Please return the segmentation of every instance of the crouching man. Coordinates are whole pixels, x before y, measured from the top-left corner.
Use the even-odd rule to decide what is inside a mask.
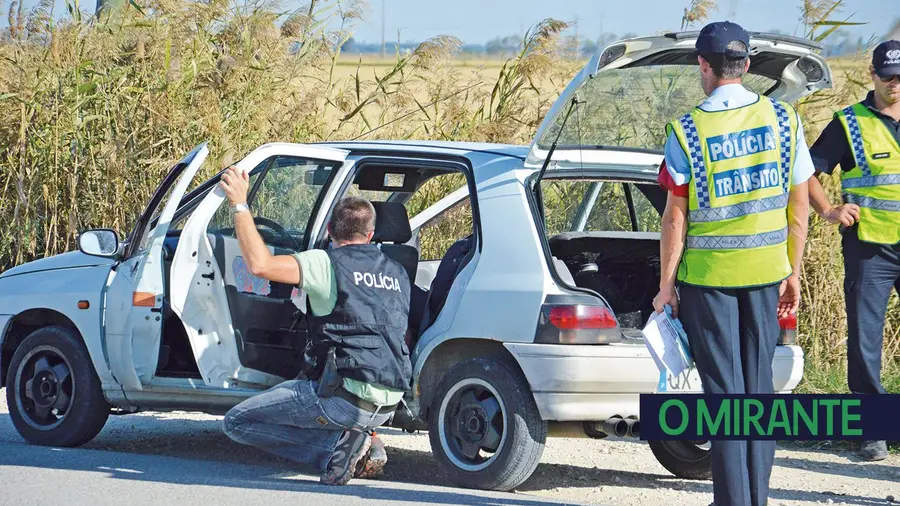
[[[410,302],[410,283],[404,268],[370,243],[374,233],[375,210],[365,198],[345,197],[334,208],[328,230],[336,248],[329,250],[312,250],[292,255],[272,256],[256,230],[252,215],[247,206],[248,177],[232,166],[223,175],[221,185],[233,208],[236,235],[245,260],[253,274],[271,281],[298,285],[307,295],[310,314],[309,340],[300,377],[277,385],[237,405],[226,414],[223,423],[225,433],[236,442],[254,446],[295,462],[315,465],[322,473],[320,482],[342,486],[354,477],[376,476],[387,461],[383,446],[369,431],[387,422],[410,384],[411,368],[408,349],[404,341]]]

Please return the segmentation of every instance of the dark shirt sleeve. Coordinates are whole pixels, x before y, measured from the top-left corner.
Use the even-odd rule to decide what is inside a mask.
[[[836,166],[840,165],[843,171],[850,170],[856,165],[843,127],[838,119],[834,118],[826,127],[815,142],[810,148],[810,153],[817,174],[822,173],[831,174]]]

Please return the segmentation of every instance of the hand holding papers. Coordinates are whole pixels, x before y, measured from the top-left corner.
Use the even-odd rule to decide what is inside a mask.
[[[671,307],[666,305],[663,313],[654,313],[643,330],[646,345],[661,372],[667,370],[676,377],[683,371],[691,368],[693,362],[686,334],[680,322],[671,316]]]

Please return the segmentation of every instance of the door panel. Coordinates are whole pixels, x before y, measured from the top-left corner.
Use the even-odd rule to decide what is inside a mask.
[[[238,356],[242,366],[287,378],[296,377],[300,370],[299,366],[307,336],[306,322],[302,319],[292,331],[293,315],[302,306],[298,292],[294,286],[272,282],[252,275],[244,262],[238,242],[235,238],[217,234],[208,234],[219,269],[223,272],[225,288],[234,328]],[[270,248],[274,255],[287,255],[293,251],[278,248]]]

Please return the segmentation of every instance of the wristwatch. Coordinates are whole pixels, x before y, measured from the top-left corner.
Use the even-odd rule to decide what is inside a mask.
[[[244,203],[240,203],[235,205],[231,207],[232,213],[233,214],[237,214],[241,212],[247,211],[251,211],[250,210],[246,203],[245,205]]]

